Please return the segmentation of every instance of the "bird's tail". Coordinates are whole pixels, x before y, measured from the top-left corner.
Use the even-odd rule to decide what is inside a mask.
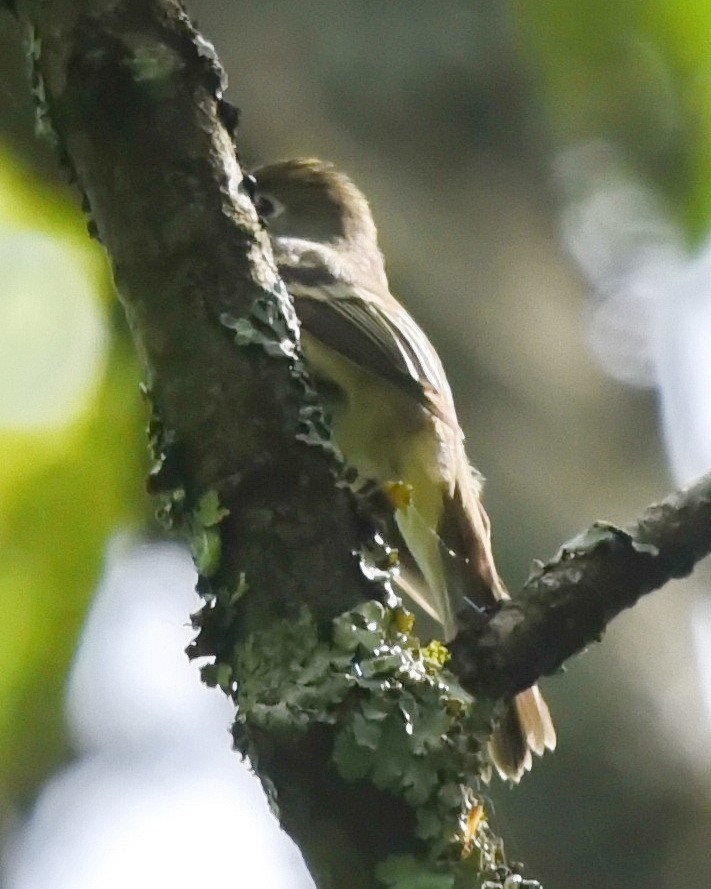
[[[492,760],[501,777],[518,782],[526,771],[530,770],[532,763],[532,752],[541,757],[546,750],[554,750],[556,745],[556,735],[548,707],[537,686],[535,685],[520,693],[507,703],[506,709],[495,730],[489,745]]]
[[[465,556],[468,569],[468,598],[476,606],[486,609],[499,600],[508,599],[509,595],[497,572],[490,543],[490,523],[480,499],[480,480],[472,476],[468,464],[460,467],[450,507],[445,510],[445,519],[451,527],[456,522],[462,552]],[[490,750],[493,762],[502,777],[518,782],[525,771],[531,769],[532,753],[540,756],[547,750],[555,750],[556,735],[549,709],[538,688],[535,684],[509,701],[491,739]],[[462,590],[461,573],[455,584]],[[452,605],[455,612],[462,606]],[[466,464],[466,456],[462,454],[462,459]]]
[[[395,584],[414,606],[417,617],[418,634],[423,639],[438,635],[448,642],[456,633],[456,614],[468,602],[484,611],[489,610],[509,595],[497,572],[491,548],[489,519],[479,498],[480,480],[472,474],[462,447],[452,490],[443,496],[441,490],[435,491],[441,512],[438,526],[419,512],[423,502],[422,486],[414,490],[415,496],[395,510],[395,524],[404,545],[400,554],[400,569]],[[549,710],[537,687],[532,685],[509,701],[491,739],[490,750],[493,762],[501,776],[517,782],[531,766],[533,753],[540,755],[555,748],[556,736]]]

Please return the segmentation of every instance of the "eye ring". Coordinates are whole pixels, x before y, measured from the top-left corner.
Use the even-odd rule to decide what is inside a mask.
[[[253,199],[258,214],[261,219],[265,221],[276,218],[284,212],[284,205],[276,198],[272,195],[264,193],[257,193]]]

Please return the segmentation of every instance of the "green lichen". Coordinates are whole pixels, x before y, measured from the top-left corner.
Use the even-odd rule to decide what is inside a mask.
[[[209,489],[200,499],[194,514],[196,523],[205,528],[212,528],[219,524],[229,513],[228,509],[220,505],[219,498],[216,491]]]
[[[477,854],[477,872],[501,866],[500,845],[484,854],[486,823],[479,794],[480,785],[490,777],[487,743],[497,711],[493,702],[473,699],[444,666],[448,654],[441,643],[423,648],[412,632],[412,618],[394,599],[387,605],[371,600],[336,618],[326,638],[307,608],[302,608],[296,619],[279,621],[248,636],[232,654],[229,681],[236,680],[234,696],[239,708],[234,734],[238,748],[248,755],[251,729],[285,739],[299,737],[318,724],[335,726],[332,759],[343,781],[370,781],[378,788],[401,797],[415,812],[417,836],[423,841],[422,874],[437,874],[437,881],[421,885],[451,886],[464,861]],[[215,682],[215,667],[207,669]],[[394,864],[383,872],[392,876]]]
[[[215,490],[209,490],[202,495],[194,509],[186,512],[183,522],[183,531],[186,535],[197,570],[200,575],[207,578],[212,577],[220,567],[222,547],[221,535],[219,527],[220,522],[229,514],[229,510],[220,505],[218,494]]]
[[[41,61],[43,50],[43,43],[38,31],[34,25],[28,24],[25,34],[25,52],[28,68],[30,86],[35,108],[35,133],[37,137],[46,140],[53,148],[58,149],[61,144],[53,122],[45,81],[41,66]]]
[[[345,698],[350,686],[348,653],[334,649],[319,640],[317,625],[304,606],[296,619],[279,621],[263,631],[256,631],[240,644],[233,661],[234,672],[239,682],[239,713],[236,733],[246,739],[246,730],[250,727],[285,735],[304,732],[314,723],[333,723],[335,719],[335,706]]]
[[[331,438],[330,422],[322,405],[315,400],[302,403],[299,412],[301,430],[296,434],[296,439],[308,445],[318,447],[333,455],[342,463],[343,458]]]
[[[526,879],[506,862],[501,840],[493,834],[485,819],[479,826],[467,855],[459,860],[441,863],[434,863],[409,854],[391,855],[377,867],[376,876],[379,882],[388,889],[542,889],[540,882]]]
[[[236,342],[238,346],[258,346],[271,356],[293,361],[297,355],[298,333],[298,323],[288,300],[281,294],[267,292],[254,300],[247,316],[237,317],[225,312],[220,317],[220,323],[234,332]]]
[[[383,885],[392,889],[454,889],[455,876],[450,867],[428,865],[418,860],[412,855],[392,855],[377,868],[377,877]]]
[[[136,45],[132,48],[132,54],[125,62],[137,83],[145,82],[149,83],[166,80],[184,67],[184,63],[179,55],[167,45],[155,42],[147,42]]]
[[[187,494],[183,483],[175,432],[165,426],[151,388],[143,382],[139,388],[150,413],[148,428],[148,442],[151,461],[147,483],[148,491],[157,497],[156,518],[168,530],[180,531],[184,528],[187,509]]]
[[[152,462],[148,480],[149,491],[157,496],[156,517],[166,529],[181,533],[187,539],[198,572],[203,578],[213,577],[220,567],[222,547],[220,524],[230,511],[221,505],[217,491],[211,489],[203,493],[195,504],[190,503],[187,491],[181,481],[181,467],[175,433],[165,427],[150,388],[144,384],[140,388],[151,412],[148,430],[149,445]]]
[[[330,421],[311,379],[299,349],[299,324],[288,295],[281,284],[277,283],[275,293],[266,293],[254,300],[247,316],[237,317],[225,312],[220,317],[221,324],[234,332],[236,344],[241,347],[257,346],[273,357],[285,359],[289,362],[291,376],[301,391],[299,414],[300,428],[295,436],[298,441],[321,448],[336,459],[337,475],[341,475],[344,468],[342,457],[331,439]]]
[[[185,488],[179,485],[166,491],[160,492],[157,496],[157,503],[155,511],[156,518],[166,530],[177,530],[183,528],[185,511],[186,493]]]
[[[225,694],[230,695],[235,692],[236,687],[232,668],[223,662],[204,666],[201,672],[202,678],[206,685],[213,687],[219,687]]]

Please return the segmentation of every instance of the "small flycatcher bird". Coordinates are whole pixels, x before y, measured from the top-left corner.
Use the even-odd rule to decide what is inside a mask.
[[[268,230],[279,272],[293,298],[301,326],[303,352],[315,378],[324,385],[333,440],[362,483],[375,482],[392,495],[394,519],[401,538],[399,588],[430,620],[439,623],[445,641],[456,633],[455,615],[465,598],[484,610],[508,595],[495,567],[490,542],[489,522],[480,499],[481,479],[468,462],[449,384],[437,353],[422,330],[390,292],[376,229],[367,200],[346,175],[316,159],[296,159],[265,166],[253,172],[254,203]],[[501,776],[517,781],[531,765],[531,754],[554,749],[556,738],[548,708],[536,686],[517,695],[508,705],[491,741],[492,758]]]

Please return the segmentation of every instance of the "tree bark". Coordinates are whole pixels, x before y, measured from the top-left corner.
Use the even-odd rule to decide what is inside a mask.
[[[323,622],[379,592],[358,567],[364,529],[347,490],[335,484],[336,462],[320,444],[310,418],[314,407],[298,356],[298,331],[291,303],[276,274],[269,243],[246,191],[233,140],[236,112],[222,97],[226,79],[212,48],[194,29],[180,4],[171,0],[51,0],[16,4],[34,66],[32,81],[41,126],[56,140],[61,161],[82,192],[91,231],[105,246],[145,371],[153,415],[151,431],[156,467],[149,484],[165,502],[169,521],[188,532],[201,569],[201,589],[210,603],[201,621],[199,651],[230,652],[237,640],[276,619],[293,617],[304,604]],[[324,873],[322,885],[367,885],[368,862],[391,841],[386,830],[379,840],[375,817],[353,829],[352,786],[336,784],[328,811],[323,811],[325,773],[321,737],[300,738],[282,749],[267,737],[254,735],[255,756],[270,773],[280,801],[282,823],[291,828],[315,873]],[[238,625],[215,604],[215,589],[236,589],[244,576],[250,593],[241,600]],[[214,492],[224,516],[218,525],[194,518],[206,492]],[[393,811],[393,822],[409,820],[405,804],[379,801],[372,812]],[[209,533],[220,552],[205,553],[200,541]],[[240,344],[235,343],[240,320],[245,321]]]
[[[634,605],[640,597],[663,586],[668,580],[689,575],[698,561],[711,553],[711,473],[686,490],[675,492],[659,504],[651,505],[636,522],[624,529],[600,522],[563,546],[551,561],[536,567],[519,594],[491,615],[482,615],[470,610],[461,615],[461,629],[451,647],[453,657],[451,667],[471,693],[494,698],[512,696],[545,675],[557,672],[566,660],[601,638],[608,623],[623,610]]]

